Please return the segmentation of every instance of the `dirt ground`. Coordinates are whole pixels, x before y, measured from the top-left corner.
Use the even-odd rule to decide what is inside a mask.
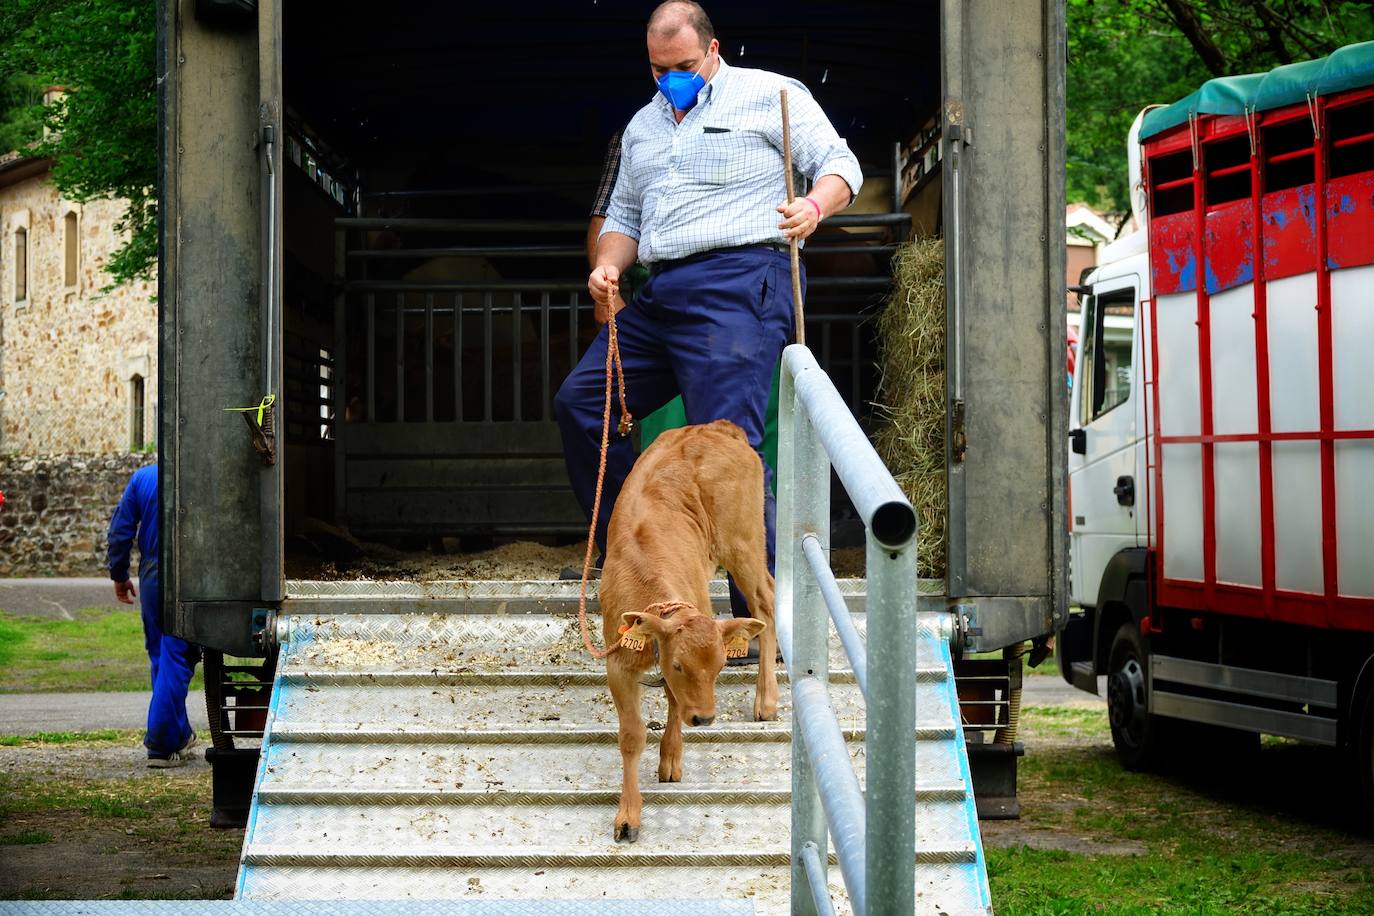
[[[1101,711],[1053,707],[1026,713],[1022,736],[1027,747],[1020,780],[1022,819],[981,823],[983,842],[990,851],[1020,848],[1099,857],[1098,862],[1158,853],[1160,838],[1129,826],[1165,811],[1196,820],[1200,829],[1256,835],[1257,851],[1275,855],[1290,847],[1337,853],[1366,882],[1374,871],[1374,843],[1363,817],[1332,795],[1331,773],[1339,761],[1332,753],[1294,745],[1267,746],[1245,772],[1125,778],[1116,765]],[[144,769],[140,746],[0,747],[0,898],[226,898],[232,895],[243,831],[209,829],[209,771],[203,760],[180,770],[157,772]]]
[[[558,546],[520,540],[478,552],[463,552],[457,539],[445,538],[433,545],[444,550],[431,549],[402,551],[380,544],[360,543],[361,554],[348,560],[332,559],[312,553],[302,547],[288,553],[286,571],[287,579],[326,580],[411,580],[428,581],[458,579],[477,580],[556,580],[564,567],[582,568],[587,542]],[[838,577],[861,577],[864,573],[864,549],[860,548],[838,548],[832,552],[832,568]]]

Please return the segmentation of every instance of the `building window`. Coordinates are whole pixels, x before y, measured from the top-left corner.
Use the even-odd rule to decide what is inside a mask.
[[[76,286],[78,282],[79,252],[79,218],[75,212],[68,212],[64,218],[65,254],[64,281],[65,286],[70,287]]]
[[[27,230],[21,227],[15,230],[14,244],[15,286],[14,297],[16,304],[23,303],[28,299],[27,254],[28,250],[27,237]]]
[[[145,385],[143,376],[135,374],[131,379],[130,386],[130,438],[132,451],[142,451],[145,447]]]

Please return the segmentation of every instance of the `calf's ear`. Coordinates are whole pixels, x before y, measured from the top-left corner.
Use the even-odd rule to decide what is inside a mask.
[[[751,618],[733,618],[729,620],[716,621],[724,644],[726,659],[747,657],[749,641],[763,631],[765,626],[764,622]]]

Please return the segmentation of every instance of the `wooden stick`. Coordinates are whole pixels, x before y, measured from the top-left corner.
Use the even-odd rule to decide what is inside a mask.
[[[799,240],[793,236],[790,240],[790,255],[791,279],[794,305],[795,342],[805,346],[804,312],[800,281]],[[788,205],[794,201],[795,195],[789,121],[786,89],[780,89],[785,180]]]

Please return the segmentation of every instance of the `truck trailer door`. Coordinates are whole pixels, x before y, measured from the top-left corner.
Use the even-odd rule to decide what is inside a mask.
[[[1072,433],[1069,466],[1073,543],[1073,601],[1095,607],[1104,568],[1117,551],[1137,545],[1140,514],[1136,507],[1144,503],[1137,460],[1137,372],[1133,370],[1140,282],[1138,275],[1128,274],[1096,283],[1085,304],[1071,408]]]
[[[280,288],[280,187],[267,166],[280,166],[280,100],[279,9],[275,1],[219,3],[210,0],[158,0],[161,133],[160,386],[159,448],[162,483],[162,560],[166,629],[183,638],[233,654],[254,654],[251,637],[254,609],[281,598],[281,464],[266,462],[254,445],[243,411],[280,392],[280,333],[270,310]]]

